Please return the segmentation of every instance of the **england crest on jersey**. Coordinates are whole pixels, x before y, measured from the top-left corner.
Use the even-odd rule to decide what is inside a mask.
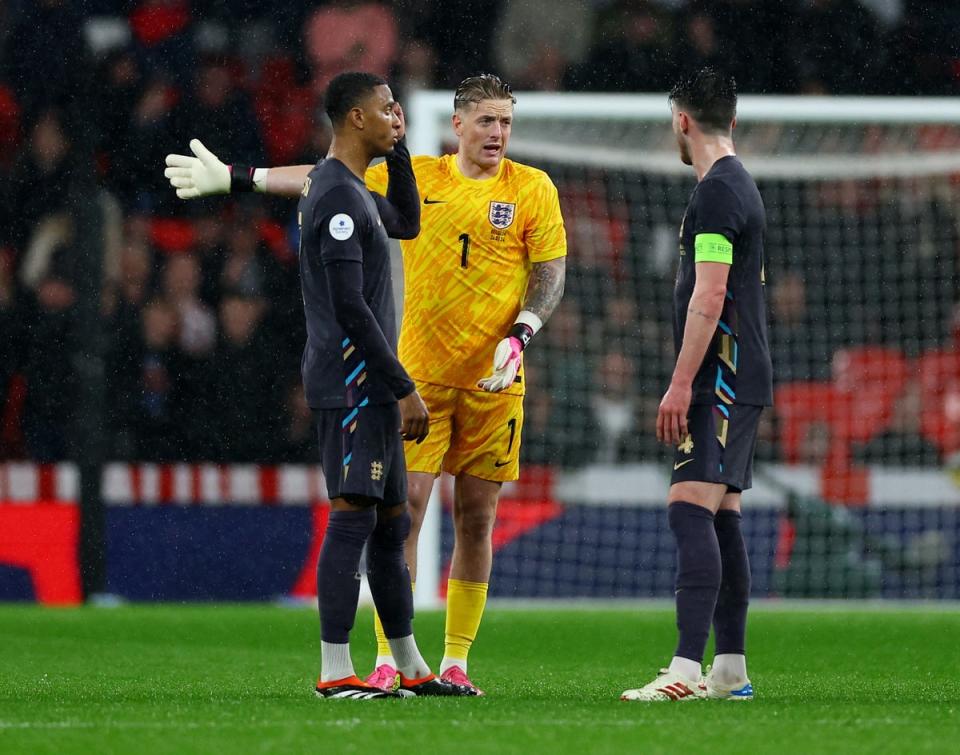
[[[516,203],[509,203],[491,201],[489,209],[489,221],[493,227],[501,230],[509,227],[514,220]]]

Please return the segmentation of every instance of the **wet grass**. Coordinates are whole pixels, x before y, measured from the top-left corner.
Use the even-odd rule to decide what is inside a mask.
[[[960,741],[959,612],[920,609],[755,611],[751,620],[750,663],[757,699],[749,703],[697,701],[684,705],[622,703],[619,691],[647,682],[671,654],[674,641],[672,613],[659,609],[489,610],[471,660],[471,676],[489,693],[482,699],[388,701],[373,703],[316,700],[311,692],[318,668],[318,628],[313,612],[266,606],[129,606],[112,609],[51,610],[28,606],[0,606],[0,753],[381,752],[528,752],[593,753],[706,751],[711,752],[944,752]],[[415,620],[420,645],[430,662],[437,664],[442,650],[443,614],[423,612]],[[369,611],[359,615],[353,643],[356,668],[365,674],[374,658]]]

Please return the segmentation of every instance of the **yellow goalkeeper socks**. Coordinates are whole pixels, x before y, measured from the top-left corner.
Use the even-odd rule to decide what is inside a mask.
[[[374,613],[374,628],[377,644],[377,658],[375,664],[376,667],[385,664],[396,667],[391,648],[387,639],[379,616],[375,608]],[[415,592],[415,582],[411,582],[411,589]]]
[[[445,653],[440,669],[441,674],[454,665],[461,667],[466,672],[468,654],[476,636],[485,607],[488,588],[488,583],[448,579],[445,637]]]

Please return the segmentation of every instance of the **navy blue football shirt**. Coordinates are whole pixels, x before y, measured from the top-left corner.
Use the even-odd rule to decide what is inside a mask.
[[[696,260],[730,263],[725,305],[713,339],[693,383],[692,404],[716,403],[718,396],[729,403],[772,406],[772,368],[768,343],[764,283],[764,239],[766,220],[763,202],[754,180],[735,156],[727,156],[716,161],[691,194],[680,230],[680,258],[674,294],[674,334],[677,353],[681,349],[688,308],[696,280]]]
[[[311,408],[339,408],[396,402],[416,388],[396,357],[397,331],[388,235],[380,210],[394,224],[401,215],[385,198],[372,194],[358,177],[337,159],[321,160],[308,175],[298,207],[301,230],[299,257],[308,338],[301,365],[307,403]],[[414,236],[418,229],[419,201],[412,171],[402,170],[401,180],[412,185],[397,188],[416,205],[410,210],[416,215]],[[405,160],[409,167],[409,156],[404,147],[394,161]],[[388,193],[397,194],[392,184]]]

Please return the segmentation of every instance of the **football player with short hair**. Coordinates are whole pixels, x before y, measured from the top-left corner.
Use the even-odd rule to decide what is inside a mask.
[[[430,411],[430,434],[422,444],[405,444],[412,525],[406,548],[406,560],[415,576],[418,533],[435,479],[443,469],[455,477],[453,510],[455,543],[448,583],[445,651],[440,670],[443,679],[474,687],[467,674],[467,659],[484,611],[492,561],[492,535],[501,484],[518,478],[525,387],[521,353],[550,316],[562,296],[565,273],[566,238],[556,188],[545,172],[505,158],[513,123],[514,96],[509,86],[496,76],[487,74],[465,78],[455,92],[451,122],[459,144],[455,155],[412,157],[421,203],[421,232],[417,238],[402,241],[405,288],[399,355]],[[228,167],[208,154],[195,157],[170,156],[167,173],[182,199],[229,191]],[[250,189],[278,194],[299,194],[310,166],[286,167],[250,170]],[[398,665],[378,626],[378,659],[369,681],[386,689],[394,684]],[[382,194],[387,185],[387,167],[379,164],[366,172],[367,187]]]
[[[736,86],[733,78],[707,67],[680,81],[670,93],[673,126],[682,162],[693,167],[698,179],[681,224],[679,268],[674,291],[674,338],[678,356],[670,385],[659,406],[656,437],[676,449],[668,501],[668,522],[677,542],[676,610],[679,639],[673,660],[650,684],[623,692],[622,700],[683,701],[706,697],[739,700],[752,699],[753,689],[746,672],[745,637],[751,578],[748,558],[740,526],[741,493],[751,487],[753,456],[762,408],[772,404],[772,370],[767,336],[764,273],[765,207],[754,180],[736,156],[731,132],[736,124]],[[701,663],[712,623],[716,640],[715,657],[710,673],[702,679]]]

